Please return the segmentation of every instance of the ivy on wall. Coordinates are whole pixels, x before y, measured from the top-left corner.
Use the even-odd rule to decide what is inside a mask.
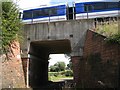
[[[7,54],[10,50],[10,45],[13,41],[18,40],[22,37],[21,34],[21,29],[22,25],[20,20],[19,17],[19,9],[15,3],[11,1],[9,2],[2,2],[2,19],[1,17],[2,21],[1,27],[2,31],[2,50],[4,54],[5,52],[6,56],[8,56]]]
[[[108,43],[112,43],[112,44],[116,43],[120,44],[120,34],[115,34],[111,36],[106,39]]]

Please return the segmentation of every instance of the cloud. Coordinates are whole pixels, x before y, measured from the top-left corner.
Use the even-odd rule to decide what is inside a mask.
[[[64,3],[68,3],[69,6],[73,6],[73,2],[79,1],[81,0],[50,0],[49,4],[50,2],[51,6],[53,4]],[[84,0],[82,0],[82,1],[83,1]]]
[[[19,7],[23,9],[25,8],[36,7],[37,6],[50,4],[50,1],[52,0],[20,0],[18,3]],[[13,0],[15,1],[17,0]]]
[[[61,3],[68,3],[66,2],[70,3],[76,0],[50,0],[50,4],[54,4]]]
[[[76,1],[74,2],[79,1],[89,1],[87,0],[12,0],[16,2],[16,1],[20,1],[18,3],[19,7],[23,9],[26,8],[38,6],[43,5],[56,4],[60,3],[64,3],[68,2],[68,4],[72,4],[72,2]],[[118,0],[110,0],[113,1],[120,1]],[[96,0],[96,1],[97,1],[98,0]],[[106,0],[107,1],[109,0]],[[104,1],[104,0],[103,0],[103,1]]]
[[[65,54],[50,54],[49,58],[50,56],[49,64],[50,65],[48,66],[53,65],[58,62],[60,61],[65,62],[66,66],[69,62],[69,58],[67,58],[63,55]]]
[[[79,1],[77,0],[13,0],[14,2],[19,1],[17,4],[18,4],[21,9],[29,8],[32,7],[36,7],[42,5],[56,4],[60,3],[64,3],[69,2],[67,3],[72,4],[73,1]]]

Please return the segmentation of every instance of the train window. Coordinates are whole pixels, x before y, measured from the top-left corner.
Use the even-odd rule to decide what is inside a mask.
[[[108,2],[107,4],[107,8],[110,9],[114,8],[118,8],[118,2]]]
[[[45,16],[49,16],[49,9],[45,9],[44,8],[43,13]]]
[[[89,12],[93,10],[93,9],[92,5],[90,5],[86,4],[85,6],[84,4],[84,10],[85,12]]]
[[[57,9],[57,14],[60,15],[65,15],[66,11],[66,6],[64,5],[60,5],[62,6],[58,6]]]
[[[33,11],[33,16],[34,18],[41,17],[49,16],[49,10],[47,9],[40,9],[42,10],[37,10]]]
[[[74,5],[76,6],[75,7],[76,13],[79,13],[84,12],[84,4],[78,3]]]
[[[34,10],[33,13],[33,17],[36,18],[42,16],[43,16],[42,10]]]
[[[93,6],[94,10],[101,10],[106,9],[106,6],[104,2],[96,2],[98,3],[94,3]]]
[[[51,16],[57,15],[57,8],[50,8],[49,13],[50,17]]]
[[[32,11],[24,11],[23,14],[23,19],[28,19],[32,18]]]

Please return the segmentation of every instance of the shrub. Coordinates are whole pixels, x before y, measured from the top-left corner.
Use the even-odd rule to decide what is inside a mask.
[[[111,36],[106,39],[106,41],[109,43],[113,43],[111,44],[116,43],[120,44],[120,34],[115,34]]]
[[[61,75],[65,75],[65,71],[61,71],[60,73]]]
[[[49,76],[54,76],[56,77],[60,74],[58,72],[51,72],[50,71]]]
[[[54,73],[54,75],[56,78],[59,74],[60,73]]]
[[[72,70],[68,70],[66,71],[65,72],[65,76],[69,77],[67,76],[73,76],[73,74]]]

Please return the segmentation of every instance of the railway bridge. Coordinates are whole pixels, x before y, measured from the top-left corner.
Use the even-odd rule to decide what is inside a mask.
[[[70,54],[72,62],[78,62],[82,56],[83,54],[83,50],[85,38],[86,33],[87,29],[93,29],[94,27],[94,20],[90,19],[88,20],[73,20],[65,21],[51,22],[37,23],[25,24],[23,28],[24,32],[23,36],[25,37],[23,44],[22,43],[21,48],[23,55],[23,57],[25,57],[29,58],[29,67],[27,71],[27,84],[32,87],[39,87],[47,84],[48,82],[48,74],[49,54]],[[75,72],[76,68],[74,67],[78,64],[74,64],[76,65],[73,65],[74,78],[74,82],[78,83],[77,82],[77,78],[79,78],[80,77],[76,77],[77,72]]]

